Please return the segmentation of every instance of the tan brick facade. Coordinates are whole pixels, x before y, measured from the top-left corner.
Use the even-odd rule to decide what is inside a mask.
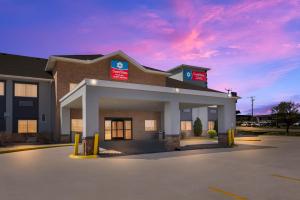
[[[111,60],[115,59],[123,61],[127,61],[125,59],[118,55],[93,63],[89,64],[85,64],[66,61],[57,61],[55,67],[52,72],[54,77],[55,84],[56,106],[56,114],[55,137],[58,141],[60,134],[60,106],[59,101],[65,94],[69,92],[70,83],[78,83],[85,79],[92,79],[105,80],[116,81],[111,79],[110,73],[111,65]],[[166,76],[162,74],[147,73],[134,65],[128,61],[128,68],[129,72],[127,81],[121,81],[124,82],[144,84],[163,86],[167,85],[166,84]]]

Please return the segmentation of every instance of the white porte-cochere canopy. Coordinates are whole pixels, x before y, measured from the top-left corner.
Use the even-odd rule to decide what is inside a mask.
[[[83,130],[83,138],[92,136],[99,131],[99,109],[106,108],[111,108],[127,110],[138,110],[161,111],[163,114],[163,127],[166,135],[180,135],[180,109],[189,108],[194,108],[204,106],[217,105],[218,109],[218,124],[219,132],[225,132],[229,129],[235,127],[236,103],[236,98],[230,97],[224,93],[193,90],[150,85],[130,83],[112,81],[89,79],[85,79],[77,85],[78,86],[60,99],[61,125],[61,134],[70,134],[70,109],[74,108],[78,108],[82,109]]]

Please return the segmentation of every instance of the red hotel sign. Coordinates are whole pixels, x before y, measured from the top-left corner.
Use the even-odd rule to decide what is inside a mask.
[[[205,72],[200,72],[192,71],[192,80],[201,81],[205,81],[206,83],[207,79],[207,73]]]
[[[117,60],[112,60],[111,63],[111,78],[117,80],[128,80],[128,62],[121,61]]]

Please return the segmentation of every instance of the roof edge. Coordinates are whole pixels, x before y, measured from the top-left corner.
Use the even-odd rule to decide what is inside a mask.
[[[125,58],[130,62],[136,66],[143,71],[148,73],[161,74],[167,76],[171,75],[170,73],[166,72],[156,71],[148,69],[147,69],[135,60],[120,50],[113,52],[105,55],[101,57],[91,60],[82,60],[74,58],[67,58],[54,56],[50,56],[47,63],[45,70],[46,71],[52,71],[53,67],[54,68],[56,61],[75,62],[75,63],[88,64],[94,63],[108,58],[117,55],[119,55]]]
[[[212,69],[209,68],[201,67],[185,64],[180,64],[182,65],[179,65],[168,70],[166,71],[170,73],[172,71],[177,70],[175,69],[186,67],[184,66],[191,68],[199,70],[202,70],[200,69],[208,71]]]

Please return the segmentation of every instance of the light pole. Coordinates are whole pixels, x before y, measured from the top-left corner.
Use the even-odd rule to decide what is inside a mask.
[[[254,112],[254,106],[255,96],[252,96],[248,98],[252,99],[251,100],[251,114],[253,120]]]

